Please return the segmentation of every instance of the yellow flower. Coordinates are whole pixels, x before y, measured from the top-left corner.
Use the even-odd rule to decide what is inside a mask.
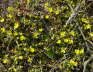
[[[4,64],[9,63],[9,61],[6,57],[6,59],[3,59],[3,63],[6,63]]]
[[[41,28],[40,27],[39,32],[42,32],[44,30]]]
[[[43,45],[43,42],[39,42],[38,45]]]
[[[77,66],[78,63],[76,62],[72,59],[69,61],[70,65],[75,66]]]
[[[90,22],[85,18],[80,19],[83,21],[81,22],[88,23]]]
[[[13,71],[16,72],[17,72],[17,70],[14,66],[13,68]]]
[[[84,54],[84,49],[81,49],[80,52],[80,54]]]
[[[61,44],[61,40],[59,40],[55,43],[60,44]]]
[[[64,53],[66,52],[66,48],[61,48],[61,51],[59,52]]]
[[[31,47],[29,50],[30,52],[34,53],[35,51],[35,49]]]
[[[64,42],[69,44],[73,44],[73,40],[69,38],[65,38],[64,41]]]
[[[80,53],[80,52],[77,48],[75,51],[76,55],[79,55]]]
[[[68,43],[69,41],[68,37],[67,39],[66,37],[64,40],[65,43]]]
[[[6,30],[3,26],[1,29],[2,32],[5,32]]]
[[[60,13],[57,9],[57,11],[55,11],[55,14],[58,15]]]
[[[22,31],[21,33],[20,31],[19,35],[23,35]]]
[[[53,12],[53,8],[48,8],[48,10],[50,13]]]
[[[60,12],[60,11],[57,7],[57,11],[56,9],[55,13],[57,16]]]
[[[49,3],[47,2],[43,5],[45,5],[45,7],[49,5]]]
[[[70,39],[68,43],[71,44],[73,44],[73,40]]]
[[[60,36],[64,37],[66,34],[66,32],[64,31],[62,32],[60,32]]]
[[[15,9],[11,6],[12,7],[8,7],[7,10],[9,12],[13,12]]]
[[[93,37],[93,32],[91,32],[90,31],[89,36]]]
[[[32,58],[30,57],[29,56],[27,61],[30,62],[32,61]]]
[[[19,27],[19,23],[17,21],[14,25],[14,29],[17,29]]]
[[[1,23],[5,21],[3,17],[2,19],[0,16],[0,21]]]
[[[13,31],[9,30],[7,31],[7,35],[12,36],[12,32]]]
[[[8,14],[7,17],[12,18],[14,16],[12,14]]]
[[[39,33],[38,32],[34,32],[33,34],[33,38],[38,38]]]
[[[25,40],[27,38],[22,35],[21,37],[20,35],[20,40]]]
[[[15,32],[13,33],[15,37],[16,36],[18,35],[18,32]]]
[[[47,15],[46,14],[45,19],[48,19],[49,17],[49,15]]]
[[[90,24],[86,24],[85,26],[84,24],[84,29],[91,29],[91,25]]]
[[[72,32],[71,30],[70,35],[75,36],[75,32],[73,30]]]
[[[76,55],[79,55],[84,54],[84,49],[78,50],[80,49],[76,49],[75,51]]]
[[[19,59],[22,60],[23,58],[23,56],[19,56]]]
[[[30,22],[30,20],[26,18],[24,18],[23,21],[25,24],[29,24]]]

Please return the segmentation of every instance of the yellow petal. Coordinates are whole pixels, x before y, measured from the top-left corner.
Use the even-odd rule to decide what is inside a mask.
[[[19,23],[17,21],[14,25],[14,29],[17,29],[19,27]]]
[[[23,58],[23,56],[19,56],[19,59],[22,60]]]
[[[47,15],[46,14],[45,19],[48,19],[49,17],[49,15]]]
[[[35,52],[35,49],[34,48],[30,48],[29,51],[33,53]]]
[[[3,26],[1,29],[2,32],[5,32],[6,30]]]
[[[27,38],[22,35],[21,37],[20,35],[20,40],[25,40]]]
[[[89,36],[93,37],[93,32],[91,32],[90,31]]]
[[[61,44],[61,40],[59,40],[55,43],[60,44]]]
[[[4,18],[2,18],[1,17],[0,22],[4,22]]]
[[[60,36],[64,37],[66,34],[66,32],[60,32]]]

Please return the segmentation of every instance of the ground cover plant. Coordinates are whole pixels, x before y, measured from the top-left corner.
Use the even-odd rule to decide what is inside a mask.
[[[83,0],[1,0],[0,3],[0,72],[92,72],[93,68],[93,62],[92,64],[93,56],[93,50],[92,52],[93,46],[93,18],[92,14],[93,6],[92,7],[93,1]]]

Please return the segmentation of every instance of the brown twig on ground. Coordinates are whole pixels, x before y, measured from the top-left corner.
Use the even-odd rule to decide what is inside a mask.
[[[86,41],[91,44],[93,47],[93,42],[89,40]]]
[[[80,10],[80,6],[86,1],[84,0],[82,2],[77,5],[75,9],[74,9],[70,6],[71,9],[73,13],[72,13],[66,22],[66,27],[71,21],[72,23],[73,18],[74,20],[75,18],[78,14]]]
[[[86,67],[89,62],[93,59],[93,54],[89,59],[84,62],[84,65],[83,72],[86,72]]]

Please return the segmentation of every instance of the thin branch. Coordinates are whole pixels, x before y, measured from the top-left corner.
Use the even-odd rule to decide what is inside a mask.
[[[9,72],[7,68],[0,62],[0,70],[4,71],[5,72]]]
[[[9,51],[9,47],[11,43],[14,38],[12,37],[9,42],[7,47],[7,51]]]
[[[78,22],[76,22],[76,26],[77,25],[80,32],[85,42],[87,49],[87,51],[90,51],[90,49],[86,40],[86,38],[81,28],[82,27],[80,27]]]
[[[60,65],[62,61],[66,59],[67,58],[63,57],[61,58],[55,62],[52,66],[54,67],[50,69],[49,72],[54,72],[54,68],[55,70],[58,66],[59,65]]]
[[[72,23],[72,21],[78,14],[80,10],[80,6],[86,1],[84,0],[82,2],[77,5],[75,9],[74,9],[68,4],[72,11],[73,12],[66,22],[66,27],[71,21]]]
[[[90,48],[89,47],[87,42],[91,43],[93,47],[93,43],[91,41],[87,40],[86,39],[85,35],[83,34],[82,30],[79,25],[80,24],[76,23],[79,29],[84,40],[87,48],[87,51],[91,52]],[[84,72],[86,71],[86,67],[89,62],[93,59],[93,54],[89,59],[84,62],[83,66],[84,68],[83,67],[83,72]]]
[[[72,13],[70,17],[68,19],[66,23],[67,26],[75,17],[76,17],[78,13],[80,8],[80,3],[75,9],[76,11]]]
[[[89,42],[93,47],[93,42],[89,40],[86,41]]]
[[[89,62],[93,59],[93,54],[89,59],[84,62],[84,67],[83,72],[86,72],[86,67]]]

